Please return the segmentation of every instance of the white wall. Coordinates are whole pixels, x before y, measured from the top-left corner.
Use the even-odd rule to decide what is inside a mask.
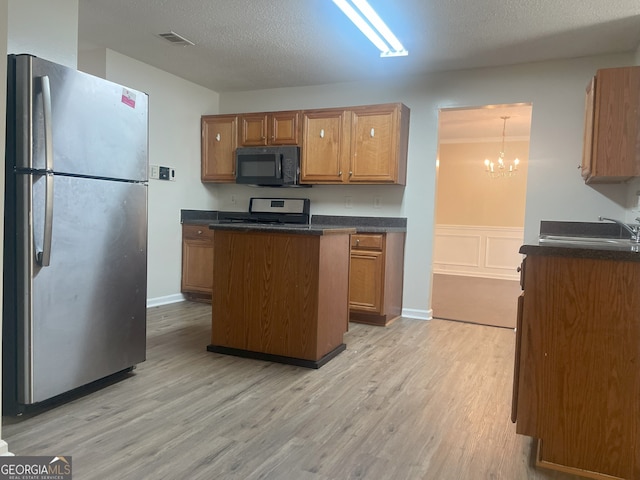
[[[152,304],[163,298],[179,294],[181,273],[181,240],[180,209],[212,209],[216,205],[208,187],[200,182],[200,116],[204,114],[217,113],[219,97],[217,93],[110,50],[80,52],[80,66],[99,68],[101,64],[96,58],[104,58],[104,70],[107,79],[147,93],[149,97],[149,164],[174,167],[176,171],[176,182],[153,180],[149,181],[148,242],[148,297]]]
[[[502,147],[501,140],[477,142],[439,142],[439,165],[436,178],[437,184],[435,220],[438,225],[460,225],[516,227],[522,228],[524,224],[529,145],[529,141],[505,141],[504,145],[506,166],[516,158],[520,161],[515,177],[490,178],[486,173],[483,161],[487,158],[494,161]]]
[[[107,49],[103,48],[95,48],[91,50],[80,50],[78,53],[78,70],[97,76],[101,78],[106,78],[107,53]]]
[[[8,53],[28,53],[76,69],[77,61],[78,27],[78,0],[58,0],[54,1],[32,0],[8,0],[8,14],[10,19],[8,31]]]
[[[581,163],[585,87],[597,68],[633,64],[634,53],[618,55],[593,57],[567,61],[545,62],[508,67],[440,73],[393,83],[367,82],[221,94],[220,103],[222,113],[369,104],[401,101],[411,108],[411,123],[409,141],[408,183],[406,187],[312,187],[312,213],[408,216],[404,288],[404,308],[417,316],[429,316],[431,267],[433,243],[435,168],[438,137],[438,109],[529,102],[533,104],[525,224],[525,240],[533,241],[537,237],[540,219],[592,221],[599,215],[623,217],[627,203],[626,186],[603,186],[595,188],[585,186],[576,167]],[[376,211],[368,200],[374,190],[382,199],[385,209]],[[340,200],[346,194],[354,197],[354,209],[345,210]],[[233,185],[217,189],[221,195],[230,195]],[[238,190],[241,199],[253,192]]]

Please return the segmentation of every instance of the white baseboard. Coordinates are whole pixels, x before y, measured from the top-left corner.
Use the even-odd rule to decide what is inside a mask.
[[[187,300],[183,294],[175,294],[162,297],[151,298],[147,300],[147,306],[148,308],[180,302]],[[433,317],[433,313],[432,309],[427,310],[411,309],[403,308],[401,315],[403,317],[422,320],[431,320]]]
[[[6,442],[6,441],[0,439],[0,456],[14,456],[14,454],[8,451],[8,445]]]
[[[186,300],[185,296],[181,293],[161,297],[151,298],[147,299],[147,308],[149,308],[164,305],[181,302]]]
[[[402,317],[415,319],[422,320],[432,320],[433,316],[433,312],[432,309],[427,310],[423,310],[403,308],[401,315]]]
[[[510,274],[480,273],[482,274],[463,272],[458,272],[446,271],[438,270],[434,268],[433,274],[443,275],[447,275],[467,277],[499,280],[518,281],[520,280],[519,274],[514,275]]]

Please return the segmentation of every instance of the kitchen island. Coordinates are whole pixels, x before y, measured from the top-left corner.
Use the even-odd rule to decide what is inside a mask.
[[[214,252],[211,344],[207,347],[209,351],[297,365],[310,368],[319,368],[344,350],[343,335],[348,330],[349,307],[349,276],[350,234],[355,232],[354,228],[307,225],[255,225],[213,222],[208,227],[214,231]]]

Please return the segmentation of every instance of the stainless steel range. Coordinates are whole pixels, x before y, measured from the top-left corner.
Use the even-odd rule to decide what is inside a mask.
[[[218,212],[218,219],[220,223],[259,223],[266,224],[310,224],[310,199],[284,198],[250,198],[249,212]]]

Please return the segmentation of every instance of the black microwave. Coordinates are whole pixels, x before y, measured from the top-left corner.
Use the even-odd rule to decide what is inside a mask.
[[[300,150],[298,146],[267,146],[263,147],[240,147],[236,149],[236,183],[266,186],[290,186],[299,184],[300,166]]]

